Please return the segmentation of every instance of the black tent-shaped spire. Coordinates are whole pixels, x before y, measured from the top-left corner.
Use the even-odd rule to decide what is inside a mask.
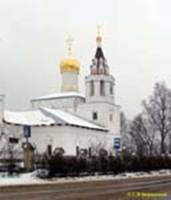
[[[96,53],[95,54],[95,58],[98,60],[101,58],[105,60],[105,58],[101,47],[97,47]]]
[[[101,38],[99,31],[98,34],[98,36],[96,38],[97,46],[95,55],[93,60],[92,61],[92,65],[90,67],[90,73],[94,75],[100,74],[107,75],[109,74],[109,68],[106,61],[101,45],[102,40],[102,36]]]

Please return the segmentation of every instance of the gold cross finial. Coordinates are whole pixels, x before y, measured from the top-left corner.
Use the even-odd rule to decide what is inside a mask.
[[[101,26],[99,24],[97,27],[97,36],[100,37],[101,33]]]
[[[99,24],[97,27],[97,34],[96,41],[98,46],[100,46],[102,41],[101,32],[101,26]]]
[[[73,41],[74,41],[72,36],[70,35],[69,35],[66,41],[66,42],[68,46],[68,56],[71,56],[72,54],[72,45]]]

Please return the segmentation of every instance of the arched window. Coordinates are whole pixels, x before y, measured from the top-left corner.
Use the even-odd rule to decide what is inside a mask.
[[[92,119],[94,120],[98,120],[98,113],[97,112],[93,112],[92,115]]]
[[[110,93],[112,96],[113,92],[113,84],[111,82],[110,87]]]
[[[103,80],[101,80],[100,83],[100,94],[101,96],[105,96],[105,84]]]
[[[109,120],[112,121],[113,121],[113,115],[111,114],[109,114]]]
[[[90,84],[90,96],[94,96],[94,81],[91,81]]]

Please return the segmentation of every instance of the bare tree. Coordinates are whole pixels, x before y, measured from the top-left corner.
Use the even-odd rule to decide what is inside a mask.
[[[123,111],[122,113],[121,111],[120,116],[120,131],[122,138],[125,136],[128,130],[128,122]]]
[[[120,117],[120,132],[122,140],[122,147],[123,149],[127,148],[125,149],[130,149],[132,144],[131,143],[131,139],[129,133],[129,127],[130,123],[127,119],[124,113],[125,112],[121,112]]]
[[[135,117],[130,126],[129,134],[131,135],[132,142],[133,142],[132,146],[136,152],[137,155],[140,156],[151,155],[154,153],[155,149],[155,143],[154,145],[155,139],[155,134],[148,125],[148,121],[147,121],[144,119],[142,114],[140,114]]]
[[[159,135],[160,137],[160,151],[162,154],[166,153],[166,146],[165,142],[166,138],[171,132],[171,90],[166,87],[165,83],[156,83],[153,94],[151,97],[149,97],[148,101],[143,101],[143,104],[145,111],[146,116],[149,122],[155,131],[156,135]]]
[[[105,146],[106,148],[105,142],[99,142],[95,143],[91,141],[90,142],[90,146],[92,155],[97,155],[95,156],[100,155],[98,154],[102,151],[100,150],[105,150],[106,149]]]

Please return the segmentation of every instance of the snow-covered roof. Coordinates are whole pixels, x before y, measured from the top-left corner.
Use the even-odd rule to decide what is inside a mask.
[[[20,112],[5,110],[4,112],[4,116],[3,121],[6,123],[18,125],[40,126],[60,125],[68,125],[80,127],[85,128],[94,129],[104,131],[108,131],[108,130],[100,126],[88,121],[81,118],[70,113],[60,110],[51,109],[43,107],[43,108],[38,109],[36,110],[24,111]]]
[[[3,120],[8,123],[22,125],[32,125],[30,126],[49,125],[54,124],[55,122],[52,118],[47,116],[40,110],[22,111],[18,111],[20,112],[5,110],[4,113],[4,118]]]
[[[33,98],[32,97],[31,101],[37,101],[44,100],[55,99],[64,98],[75,97],[84,98],[86,97],[82,94],[78,92],[61,92],[63,93],[58,93],[50,94],[45,96]]]
[[[46,108],[43,108],[44,112],[49,112],[52,116],[53,114],[55,118],[56,117],[64,121],[65,123],[74,125],[79,126],[91,128],[98,129],[108,130],[100,126],[83,119],[70,113],[62,111],[63,110],[58,110]]]

